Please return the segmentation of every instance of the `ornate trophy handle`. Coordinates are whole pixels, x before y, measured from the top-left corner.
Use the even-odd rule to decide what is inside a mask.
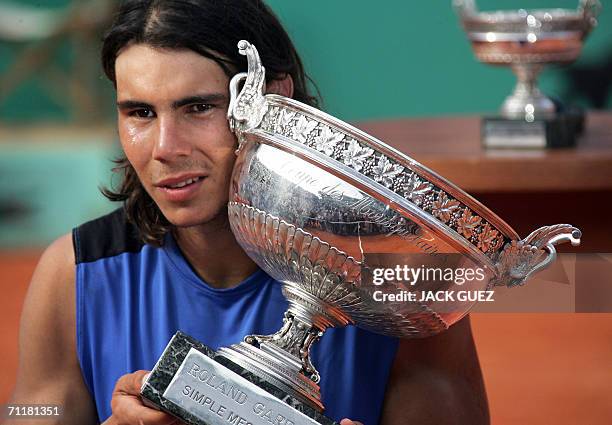
[[[496,276],[490,283],[496,286],[506,286],[510,287],[524,284],[530,276],[551,264],[556,258],[555,244],[569,241],[575,246],[579,245],[581,234],[580,230],[568,224],[561,224],[557,225],[541,227],[522,240],[518,241],[514,240],[506,245],[500,255],[496,264],[497,272]],[[548,253],[544,259],[540,260],[544,253]]]
[[[580,0],[578,8],[578,12],[582,14],[584,21],[586,25],[583,35],[583,40],[598,23],[597,18],[602,8],[601,4],[599,0]]]
[[[260,123],[267,110],[268,105],[264,95],[265,93],[265,69],[262,64],[257,49],[246,40],[241,40],[238,44],[239,53],[247,57],[248,67],[248,72],[235,75],[230,82],[230,101],[227,116],[231,131],[237,135],[242,146],[241,133],[257,127]],[[239,86],[244,80],[244,84],[239,93]]]
[[[237,73],[239,74],[234,75],[230,81],[229,87],[230,95],[230,100],[227,113],[227,116],[230,128],[232,132],[236,132],[237,122],[238,118],[235,118],[234,111],[236,108],[237,100],[239,93],[240,85],[247,77],[247,73]]]

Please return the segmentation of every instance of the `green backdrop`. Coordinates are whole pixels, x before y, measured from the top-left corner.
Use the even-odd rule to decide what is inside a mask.
[[[508,69],[492,67],[476,62],[450,1],[431,1],[385,0],[378,2],[359,0],[311,0],[305,1],[267,0],[285,24],[302,55],[308,72],[318,84],[328,111],[344,119],[353,120],[387,117],[459,114],[495,111],[513,87],[514,77]],[[601,69],[612,62],[612,6],[604,4],[599,25],[589,38],[579,61],[570,67],[547,69],[541,79],[541,87],[552,96],[569,98],[572,102],[588,106],[590,101],[580,93],[568,94],[571,81],[568,76],[573,68]],[[71,119],[51,97],[37,91],[43,83],[34,79],[11,95],[0,107],[0,121],[31,121],[39,118],[64,121]],[[477,2],[482,9],[489,10],[498,8],[575,7],[578,0],[482,0]],[[16,43],[0,43],[0,73],[23,47]],[[19,4],[27,4],[37,7],[63,7],[68,0],[23,1]],[[108,89],[108,96],[102,99],[107,116],[112,116],[112,90],[99,72],[100,83]],[[70,62],[70,45],[68,42],[58,53],[58,61]],[[607,91],[610,78],[603,75],[601,83],[601,90]],[[0,0],[0,3],[15,2],[15,0]]]
[[[311,73],[325,97],[327,110],[349,120],[387,117],[459,114],[495,111],[514,86],[515,79],[509,69],[487,66],[476,61],[450,1],[417,1],[387,0],[383,1],[317,0],[303,1],[269,0],[289,30]],[[612,8],[604,4],[599,25],[588,39],[581,57],[572,67],[601,66],[612,57]],[[575,8],[578,0],[532,1],[496,1],[476,1],[483,10],[502,8],[564,7]],[[540,86],[550,95],[560,96],[568,90],[567,68],[545,69]],[[583,104],[587,100],[572,95],[572,101]]]
[[[495,112],[516,81],[509,69],[490,67],[476,62],[449,0],[426,1],[390,0],[376,2],[359,0],[267,0],[285,25],[302,55],[308,72],[318,84],[326,110],[346,120],[356,120],[408,116],[426,116]],[[0,247],[44,244],[82,222],[116,207],[101,196],[97,186],[109,184],[111,160],[116,154],[112,144],[92,134],[75,143],[52,138],[41,144],[28,139],[3,140],[0,146]],[[570,94],[570,88],[580,86],[569,77],[580,69],[586,76],[587,87],[607,101],[599,101],[603,107],[609,107],[608,93],[612,76],[612,7],[604,6],[599,25],[588,40],[580,60],[570,67],[547,69],[542,77],[542,87],[547,93],[589,106],[589,98],[580,91]],[[63,87],[51,87],[41,71],[40,76],[28,80],[0,104],[0,125],[19,123],[30,125],[39,121],[70,122],[72,117],[61,100]],[[478,3],[485,9],[531,7],[575,7],[577,0],[499,1],[487,0]],[[94,122],[112,120],[114,115],[113,90],[98,67],[98,74],[93,78],[102,90]],[[26,46],[21,43],[0,41],[0,77]],[[74,57],[72,41],[66,41],[54,51],[53,59],[59,68],[68,70]],[[44,8],[64,8],[68,0],[22,0],[18,4]],[[91,58],[96,56],[100,45],[91,45]]]

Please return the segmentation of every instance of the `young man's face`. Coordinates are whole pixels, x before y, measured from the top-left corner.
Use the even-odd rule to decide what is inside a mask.
[[[179,227],[203,224],[218,216],[227,203],[229,183],[235,157],[236,141],[228,126],[226,115],[228,104],[228,78],[217,63],[190,50],[161,50],[142,44],[136,44],[126,48],[118,55],[115,66],[117,89],[119,135],[123,149],[144,187],[169,221]]]

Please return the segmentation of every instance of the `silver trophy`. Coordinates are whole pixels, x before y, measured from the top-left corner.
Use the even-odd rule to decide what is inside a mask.
[[[474,0],[455,0],[454,4],[459,13],[462,25],[472,46],[476,58],[481,62],[494,65],[510,66],[517,77],[517,83],[513,92],[502,104],[500,113],[503,118],[510,120],[523,120],[530,123],[536,120],[554,120],[564,114],[563,105],[557,104],[539,90],[537,83],[538,75],[546,64],[569,64],[577,59],[581,51],[585,38],[597,24],[597,17],[601,7],[599,0],[580,0],[577,10],[555,9],[481,12],[477,10]],[[549,129],[548,141],[552,146],[573,144],[574,139],[564,143],[558,139],[574,137],[567,132],[580,132],[583,116],[569,116],[571,129],[565,122],[550,124],[557,127]]]
[[[151,403],[193,424],[226,423],[227,419],[212,415],[210,405],[220,395],[204,383],[213,376],[235,389],[224,409],[239,413],[248,423],[258,423],[258,405],[276,402],[274,410],[286,424],[333,423],[324,416],[318,383],[320,376],[310,358],[310,348],[328,328],[351,324],[386,335],[408,338],[426,337],[444,331],[468,313],[476,299],[437,300],[420,298],[426,292],[453,290],[456,283],[439,278],[410,284],[391,279],[378,287],[365,277],[387,259],[388,253],[400,254],[405,266],[458,268],[477,267],[484,272],[482,278],[462,283],[462,290],[476,292],[490,290],[497,285],[509,286],[522,285],[530,275],[555,261],[555,244],[568,241],[575,245],[580,243],[580,231],[568,224],[542,227],[523,239],[506,223],[465,192],[411,158],[363,132],[319,110],[283,96],[265,93],[265,72],[255,46],[241,40],[238,50],[248,58],[248,72],[236,75],[230,82],[231,101],[228,112],[229,125],[240,141],[231,183],[228,209],[231,227],[242,248],[261,268],[283,285],[282,290],[289,303],[282,328],[272,335],[248,335],[243,342],[214,352],[182,335],[171,342],[142,391]],[[388,295],[413,292],[417,301],[409,302],[376,299],[376,292]],[[189,392],[197,389],[200,398],[196,402]]]
[[[510,66],[516,75],[518,80],[514,91],[504,102],[501,108],[501,114],[508,118],[524,118],[530,121],[537,117],[553,117],[557,109],[552,100],[541,92],[537,86],[537,77],[546,64],[567,64],[576,60],[580,54],[584,40],[597,23],[597,16],[601,6],[599,0],[580,0],[577,10],[556,9],[527,11],[523,9],[516,11],[478,12],[474,0],[455,0],[455,4],[460,14],[462,24],[472,45],[476,58],[483,63]]]

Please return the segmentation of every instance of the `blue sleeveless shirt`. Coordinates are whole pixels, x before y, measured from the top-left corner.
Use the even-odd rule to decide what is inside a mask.
[[[167,237],[163,247],[158,248],[139,242],[135,228],[127,223],[124,212],[120,209],[108,215],[87,223],[73,230],[76,263],[76,312],[77,352],[85,382],[95,402],[100,423],[111,415],[110,401],[115,383],[122,375],[142,369],[151,370],[174,333],[180,330],[214,349],[240,342],[247,334],[270,334],[281,328],[283,315],[288,305],[281,292],[281,285],[260,270],[233,288],[217,289],[208,286],[191,268],[172,237]],[[379,420],[389,373],[398,345],[397,339],[374,334],[352,326],[329,329],[313,347],[312,360],[321,375],[320,387],[326,416],[338,421],[345,417],[361,421],[366,425],[376,425]]]

